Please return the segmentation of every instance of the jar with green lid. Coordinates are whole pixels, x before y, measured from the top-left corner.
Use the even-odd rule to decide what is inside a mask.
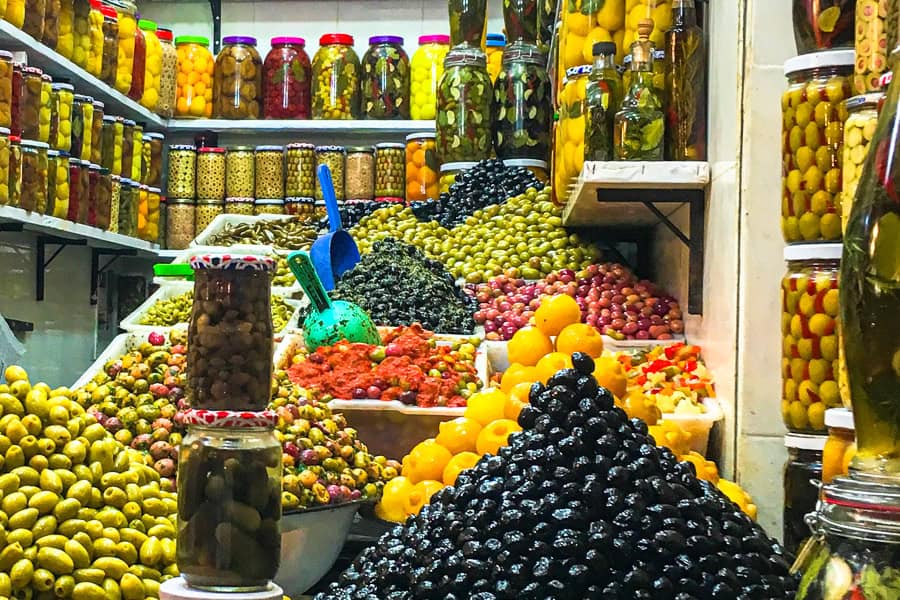
[[[222,48],[216,60],[213,88],[214,118],[237,119],[257,119],[261,118],[262,94],[262,60],[256,48],[257,39],[249,36],[226,36],[222,41]]]
[[[254,215],[277,215],[284,214],[284,199],[261,199],[257,198],[254,205]]]
[[[436,96],[438,84],[443,74],[443,63],[449,48],[449,36],[443,35],[426,35],[419,38],[419,47],[412,57],[411,64],[412,69],[410,90],[411,98],[410,117],[415,120],[430,120],[436,117]]]
[[[42,103],[42,80],[43,72],[38,67],[22,67],[22,85],[19,100],[19,117],[21,124],[21,137],[25,139],[38,140],[40,135],[40,114]]]
[[[70,186],[69,181],[69,153],[53,150],[49,150],[48,155],[48,180],[47,203],[45,214],[58,218],[65,219],[68,213],[69,193]]]
[[[345,174],[345,193],[347,201],[358,201],[373,200],[375,196],[375,150],[372,146],[348,147],[347,150]]]
[[[405,152],[406,145],[402,143],[380,143],[375,146],[375,184],[374,188],[376,198],[384,197],[405,198],[405,169],[406,165]]]
[[[535,46],[516,44],[507,49],[504,54],[501,72],[494,85],[494,103],[496,115],[493,121],[494,145],[498,159],[520,159],[549,160],[551,142],[550,135],[552,111],[551,92],[552,85],[545,66],[546,58]]]
[[[548,163],[545,161],[529,159],[512,159],[502,161],[507,168],[527,168],[542,184],[547,185],[549,181],[549,176]]]
[[[218,215],[224,214],[225,210],[225,204],[223,200],[212,200],[198,199],[196,204],[195,213],[195,230],[198,234],[203,232]]]
[[[53,149],[68,152],[71,148],[72,118],[74,95],[74,87],[67,83],[53,83],[51,90],[51,111],[50,134],[50,144]]]
[[[365,119],[410,119],[410,66],[409,59],[403,48],[403,38],[395,36],[374,36],[369,38],[369,47],[362,59],[361,98]]]
[[[0,126],[0,206],[7,205],[9,201],[10,158],[10,148],[9,129]]]
[[[440,193],[449,193],[450,188],[455,182],[457,175],[462,172],[473,168],[477,162],[465,162],[445,163],[440,166],[440,172],[439,187]]]
[[[122,175],[127,178],[136,181],[133,177],[134,139],[134,134],[136,125],[135,121],[128,119],[123,119],[123,126],[122,151]]]
[[[176,81],[176,95],[175,118],[210,118],[213,113],[213,80],[215,69],[215,61],[209,50],[209,41],[206,37],[192,36],[179,36],[175,41],[177,57],[178,73]]]
[[[179,199],[167,198],[166,207],[167,214],[166,223],[166,248],[179,250],[187,248],[196,235],[195,220],[195,205],[193,199]]]
[[[11,119],[13,83],[13,53],[4,50],[0,50],[0,127],[10,128],[11,124]]]
[[[198,200],[213,200],[221,202],[225,199],[226,153],[225,148],[217,147],[202,147],[198,149],[196,163],[196,196]]]
[[[39,114],[39,134],[37,140],[48,144],[50,140],[50,131],[52,108],[51,102],[52,98],[52,78],[47,74],[43,74],[41,80],[41,90]]]
[[[447,55],[437,97],[436,142],[438,156],[441,163],[489,159],[492,149],[491,138],[492,88],[489,76],[485,68],[485,55],[477,48],[455,48]]]
[[[230,214],[250,216],[254,214],[254,209],[255,199],[252,197],[230,197],[225,199],[224,214]]]
[[[152,132],[148,132],[143,134],[142,169],[144,174],[143,181],[148,185],[155,187],[160,187],[162,183],[163,146],[164,138],[162,134]]]
[[[474,48],[481,49],[485,47],[487,16],[487,0],[448,0],[448,7],[449,11],[451,44],[453,47]]]
[[[325,34],[319,40],[319,49],[315,54],[312,66],[313,77],[312,96],[312,114],[314,119],[346,120],[360,118],[360,60],[353,49],[354,37],[344,34]]]
[[[344,147],[338,146],[319,146],[315,148],[316,158],[316,172],[320,165],[326,165],[330,171],[336,199],[339,203],[344,201],[346,197],[345,190],[345,165],[346,151]],[[315,179],[315,198],[318,200],[324,200],[320,184],[317,176]]]
[[[286,146],[285,163],[286,178],[285,193],[288,197],[311,196],[315,193],[316,164],[315,146],[311,144],[299,143],[293,143]]]
[[[90,163],[76,158],[71,158],[69,171],[70,193],[68,212],[67,218],[71,221],[83,224],[87,224],[89,211],[90,193],[90,178],[89,169]]]
[[[870,143],[874,135],[878,119],[878,104],[883,96],[880,92],[850,97],[845,103],[847,117],[844,124],[841,166],[841,177],[842,185],[840,198],[842,221],[842,231],[845,230],[856,191],[862,172]]]
[[[9,169],[8,202],[9,206],[18,206],[20,196],[22,180],[21,157],[21,139],[17,136],[10,135],[9,140]]]
[[[226,162],[226,174],[225,178],[226,192],[226,197],[232,198],[252,198],[255,194],[255,148],[251,146],[236,146],[229,147],[225,158]]]
[[[784,438],[784,443],[788,453],[788,457],[783,469],[784,502],[783,507],[783,541],[786,549],[792,553],[796,552],[802,543],[809,535],[809,528],[806,522],[806,516],[815,510],[818,497],[818,482],[822,477],[823,451],[827,437],[819,435],[787,434]]]
[[[113,233],[119,233],[119,228],[120,198],[121,196],[121,177],[110,173],[111,189],[110,218],[110,225],[108,230]]]
[[[42,214],[46,211],[47,199],[47,178],[49,145],[43,142],[28,140],[23,140],[21,145],[22,167],[22,184],[19,207],[28,211],[34,211]]]
[[[196,165],[197,151],[195,147],[190,145],[171,145],[169,149],[168,156],[167,197],[178,199],[191,199],[195,198],[196,176]]]
[[[78,94],[73,95],[72,122],[72,128],[70,152],[71,156],[83,160],[89,160],[91,155],[91,147],[93,108],[93,100],[91,97]]]
[[[485,50],[486,58],[486,67],[492,82],[496,81],[502,69],[502,62],[505,54],[504,49],[506,45],[506,39],[504,34],[500,33],[487,33]]]
[[[283,199],[284,195],[284,148],[280,146],[258,146],[255,151],[255,197],[266,199]]]
[[[314,211],[315,201],[314,197],[290,197],[285,198],[284,209],[285,214],[295,216],[312,216]]]

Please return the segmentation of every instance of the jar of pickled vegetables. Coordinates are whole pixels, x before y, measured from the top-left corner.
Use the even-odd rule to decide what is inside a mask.
[[[251,146],[236,146],[228,148],[226,156],[226,175],[225,179],[226,189],[226,197],[231,198],[253,198],[255,194],[255,148]]]
[[[87,224],[88,220],[90,197],[90,176],[89,171],[90,163],[81,159],[71,158],[69,165],[69,183],[70,191],[69,204],[67,218],[71,221],[83,224]]]
[[[166,248],[179,250],[187,248],[196,235],[195,220],[195,206],[192,199],[177,199],[167,198],[166,207],[167,216],[166,221]]]
[[[168,151],[168,168],[167,179],[168,187],[166,196],[171,199],[191,199],[195,198],[196,176],[196,167],[197,149],[190,145],[171,145]]]
[[[172,118],[175,113],[177,86],[176,81],[178,71],[178,54],[174,44],[172,31],[168,29],[158,28],[156,34],[160,44],[161,56],[161,70],[159,78],[159,97],[156,109],[157,114],[164,118]]]
[[[149,110],[155,111],[158,105],[160,90],[160,81],[162,69],[162,48],[157,35],[157,23],[142,18],[137,25],[144,36],[145,54],[142,95],[139,100],[140,104]]]
[[[136,201],[134,197],[136,190],[132,185],[130,180],[113,175],[113,200],[115,203],[117,189],[118,191],[118,207],[117,232],[122,235],[134,237],[137,225],[137,210]]]
[[[45,213],[47,202],[47,178],[49,145],[40,141],[23,140],[21,144],[21,156],[22,184],[19,205],[24,210],[37,212],[41,214]]]
[[[20,197],[22,180],[21,157],[21,139],[17,136],[9,135],[9,168],[8,191],[8,204],[11,206],[18,206]]]
[[[538,38],[537,42],[538,48],[549,56],[557,23],[556,11],[557,13],[558,0],[538,0],[537,4]]]
[[[336,199],[339,203],[344,201],[346,197],[345,190],[345,180],[344,176],[345,170],[346,151],[344,147],[338,146],[319,146],[315,148],[316,160],[316,173],[320,165],[326,165],[330,171]],[[315,196],[316,200],[324,200],[318,177],[315,177]]]
[[[409,134],[406,139],[406,188],[405,197],[408,202],[431,200],[436,200],[439,195],[438,177],[439,165],[436,152],[435,133],[425,132]]]
[[[839,195],[842,184],[841,162],[843,139],[843,124],[848,116],[844,101],[850,96],[851,85],[850,78],[854,62],[854,50],[836,50],[800,56],[787,61],[783,67],[790,84],[782,97],[783,135],[782,161],[783,167],[782,233],[786,242],[840,239],[842,213]]]
[[[24,77],[23,72],[24,66],[19,63],[13,63],[10,105],[10,123],[11,135],[16,136],[21,136],[22,130],[22,113],[21,108],[24,83]]]
[[[292,197],[305,196],[313,196],[315,192],[316,167],[315,148],[312,144],[298,143],[293,143],[286,146],[285,159],[285,175],[286,181],[285,194]]]
[[[267,55],[263,66],[264,96],[264,116],[268,119],[309,119],[311,112],[311,92],[312,70],[310,59],[305,50],[305,39],[297,37],[276,37],[271,39],[271,49]]]
[[[102,149],[102,158],[101,165],[106,168],[110,169],[112,174],[122,176],[122,150],[124,135],[124,118],[110,115],[105,115],[103,119],[102,138],[103,136]]]
[[[266,199],[256,198],[254,206],[254,215],[277,215],[284,214],[284,199]]]
[[[25,0],[24,9],[25,7],[23,24],[21,26],[22,31],[28,34],[38,41],[42,38],[44,19],[46,7],[46,0]]]
[[[225,200],[224,214],[230,214],[250,216],[254,214],[254,209],[255,199],[252,197],[230,197]]]
[[[310,197],[285,197],[284,210],[285,214],[295,216],[312,216],[314,212],[315,204],[314,198]]]
[[[502,160],[517,159],[549,160],[551,145],[550,133],[553,108],[551,100],[551,81],[545,68],[546,58],[534,45],[517,44],[507,49],[503,58],[502,70],[494,85],[494,104],[496,113],[493,122],[494,147],[498,158]]]
[[[215,72],[215,61],[208,49],[209,43],[208,38],[197,36],[179,36],[175,41],[177,53],[178,75],[176,81],[176,105],[175,114],[176,118],[207,118],[213,115],[213,76]]]
[[[74,45],[74,0],[59,0],[59,14],[57,22],[57,37],[55,49],[60,55],[67,59],[72,60]]]
[[[491,82],[495,82],[501,70],[504,51],[506,44],[506,37],[501,33],[488,33],[486,40],[486,44],[487,70],[491,78]]]
[[[121,93],[128,95],[131,90],[136,54],[136,46],[139,33],[136,16],[137,12],[136,5],[128,0],[109,0],[108,4],[116,10],[118,23],[118,41],[116,75],[114,87]]]
[[[487,18],[487,0],[449,0],[448,5],[450,21],[450,33],[452,47],[473,48],[483,49],[485,45]]]
[[[133,181],[137,181],[133,176],[133,162],[135,149],[134,144],[134,134],[136,125],[135,121],[128,119],[123,119],[123,126],[122,151],[122,176],[130,179]]]
[[[823,451],[822,466],[822,483],[829,483],[836,477],[848,474],[850,464],[856,453],[855,430],[852,410],[845,408],[834,408],[826,411],[825,423],[829,433]]]
[[[792,432],[825,432],[825,410],[842,406],[838,383],[839,362],[838,357],[839,338],[838,325],[838,270],[842,248],[841,244],[804,244],[785,247],[784,258],[788,264],[787,272],[782,281],[782,326],[783,344],[782,361],[783,381],[782,412],[785,424]]]
[[[163,159],[163,142],[164,138],[162,134],[151,132],[147,132],[143,134],[143,164],[145,164],[143,182],[152,187],[160,187],[162,180],[161,174]]]
[[[842,184],[841,196],[842,233],[846,227],[858,183],[862,175],[863,167],[869,146],[874,135],[878,119],[878,103],[883,96],[880,92],[850,97],[846,102],[847,117],[844,124],[841,169]]]
[[[638,39],[638,26],[641,20],[651,19],[654,25],[653,29],[649,35],[649,39],[658,51],[665,48],[665,33],[672,27],[673,19],[672,2],[662,2],[658,0],[639,0],[634,3],[626,1],[626,8],[631,7],[625,20],[625,33],[621,45],[626,49],[630,49],[632,43]],[[592,48],[586,47],[585,52],[590,53]],[[599,39],[595,41],[607,41]]]
[[[560,11],[562,23],[559,33],[558,64],[558,73],[563,74],[569,69],[593,62],[592,46],[597,41],[615,41],[617,48],[616,63],[621,64],[636,37],[635,32],[638,20],[643,19],[649,0],[607,0],[602,3],[563,3]],[[626,34],[626,19],[630,14],[626,9],[637,10],[640,16]],[[662,32],[669,27],[661,23],[657,26]],[[665,3],[665,9],[671,14],[670,3]],[[664,44],[658,44],[657,48],[662,48]]]
[[[22,67],[22,83],[19,110],[19,118],[21,122],[22,139],[38,140],[40,136],[40,113],[42,105],[42,71],[38,67]]]
[[[160,195],[159,200],[159,214],[158,233],[157,237],[154,241],[160,248],[164,248],[167,233],[167,197]]]
[[[45,11],[42,29],[42,32],[39,38],[42,43],[49,48],[55,50],[57,45],[59,32],[59,19],[61,8],[61,0],[45,0]]]
[[[198,200],[214,200],[222,203],[225,197],[226,153],[225,148],[217,147],[203,147],[198,149],[196,168],[196,196]]]
[[[312,67],[313,82],[312,87],[312,114],[314,119],[346,120],[360,118],[360,60],[353,49],[354,37],[344,34],[327,34],[322,36],[319,41],[320,48],[315,55]]]
[[[815,510],[818,496],[818,481],[822,479],[823,463],[823,450],[827,437],[820,435],[787,434],[784,439],[788,454],[783,471],[784,502],[783,507],[783,539],[786,550],[794,553],[809,535],[809,528],[806,522],[806,515]]]
[[[223,46],[216,60],[213,93],[214,108],[213,113],[216,118],[237,119],[257,119],[261,117],[262,94],[262,60],[256,48],[256,38],[241,36],[228,36],[223,39]]]
[[[102,210],[99,206],[100,195],[99,194],[99,182],[101,167],[91,163],[88,168],[89,178],[89,192],[88,213],[87,224],[91,226],[97,227],[98,213]]]
[[[99,8],[103,16],[102,30],[102,50],[99,56],[93,56],[94,60],[99,59],[101,64],[99,78],[108,85],[115,87],[117,83],[119,68],[119,26],[117,12],[113,7],[103,5]],[[133,62],[128,65],[129,69],[133,68]]]
[[[105,114],[105,103],[100,101],[94,100],[92,104],[91,135],[91,150],[90,161],[96,164],[100,164],[102,160],[102,139],[103,121]]]
[[[8,128],[0,127],[0,206],[9,204],[10,165],[10,136]]]
[[[147,186],[140,186],[140,195],[141,203],[139,206],[139,227],[141,223],[142,212],[144,204],[144,194],[146,194],[146,206],[147,208],[145,232],[143,239],[148,242],[155,243],[159,236],[160,208],[160,204],[161,192],[159,188]]]
[[[11,124],[11,119],[13,83],[13,56],[11,52],[0,50],[0,127],[4,127],[9,128]]]
[[[410,117],[415,120],[430,120],[435,118],[436,112],[436,101],[437,87],[443,73],[444,60],[449,50],[449,36],[443,35],[426,35],[419,37],[419,47],[412,57],[411,65],[410,104]]]
[[[53,217],[63,219],[67,218],[70,191],[69,176],[69,156],[66,152],[52,150],[48,151],[48,181],[46,214]]]
[[[74,88],[71,84],[63,83],[54,83],[52,87],[50,135],[50,143],[52,148],[66,152],[71,149],[72,116],[74,97]]]
[[[51,99],[52,101],[52,79],[48,74],[43,74],[41,80],[41,90],[39,114],[39,130],[38,141],[49,143],[50,137],[50,127],[52,108]]]
[[[93,100],[91,97],[78,94],[73,95],[71,144],[70,153],[73,157],[88,161],[91,157],[92,148]]]
[[[77,65],[96,77],[100,77],[100,68],[102,63],[103,45],[103,28],[104,18],[99,0],[73,0],[73,47],[71,60]]]
[[[548,163],[544,161],[528,159],[512,159],[502,161],[507,168],[523,168],[527,169],[541,182],[546,186],[549,182]]]
[[[387,197],[404,199],[405,195],[405,167],[406,163],[405,154],[405,144],[399,143],[380,143],[375,146],[375,198]]]
[[[110,224],[108,230],[113,233],[119,233],[120,198],[121,194],[121,177],[110,173],[111,189],[110,216]]]
[[[258,146],[255,151],[255,197],[266,199],[283,199],[284,195],[284,148],[280,146]]]
[[[798,53],[805,54],[833,48],[854,48],[855,15],[857,0],[820,0],[814,3],[803,0],[793,0],[793,8],[792,12],[794,37]],[[877,14],[879,1],[873,3]]]
[[[489,76],[485,68],[485,56],[478,48],[454,48],[445,59],[445,70],[439,85],[437,97],[436,140],[437,153],[441,163],[489,159],[492,149],[491,137],[492,105],[493,93]]]
[[[454,163],[445,163],[441,165],[440,172],[439,189],[440,193],[448,193],[451,187],[455,182],[457,175],[462,172],[472,168],[478,163],[474,162],[458,162]]]
[[[369,38],[369,47],[362,59],[361,94],[364,116],[368,119],[410,119],[410,65],[408,57],[403,48],[403,38],[395,36],[374,36]]]
[[[370,146],[360,146],[358,147],[348,147],[345,163],[345,189],[346,201],[372,201],[375,196],[375,149]],[[291,196],[298,197],[298,193]]]
[[[592,70],[591,65],[583,65],[571,69],[567,72],[563,90],[559,98],[559,120],[556,132],[556,142],[554,148],[554,187],[561,203],[566,203],[569,186],[580,174],[584,160],[584,146],[585,118],[584,106],[587,80]]]
[[[143,125],[138,123],[132,128],[132,150],[131,173],[131,179],[138,182],[141,182],[143,168],[142,164],[143,150]],[[124,157],[124,148],[123,150],[123,159]]]

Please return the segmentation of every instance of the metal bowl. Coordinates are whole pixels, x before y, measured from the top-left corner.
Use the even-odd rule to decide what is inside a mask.
[[[316,584],[329,570],[335,563],[346,540],[355,517],[361,505],[368,501],[361,500],[335,505],[326,505],[284,515],[281,522],[282,532],[282,542],[280,567],[274,581],[283,589],[285,594],[291,597],[299,596]]]

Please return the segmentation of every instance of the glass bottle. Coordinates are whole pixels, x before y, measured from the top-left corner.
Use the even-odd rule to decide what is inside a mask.
[[[532,44],[517,43],[504,52],[501,72],[494,84],[494,103],[493,136],[497,157],[502,160],[527,158],[548,161],[551,143],[550,136],[552,108],[551,101],[551,81],[546,70],[546,56]]]
[[[667,116],[666,131],[666,160],[690,160],[701,161],[706,159],[706,66],[705,43],[702,30],[697,24],[697,17],[694,0],[673,0],[674,24],[666,33],[666,112]]]
[[[558,0],[538,0],[538,47],[549,56],[551,47],[553,35],[556,28]],[[624,25],[624,11],[621,20]]]
[[[616,44],[611,42],[598,42],[593,46],[594,64],[585,90],[585,161],[609,161],[614,159],[613,144],[613,135],[615,116],[621,105],[623,97],[622,80],[615,66]]]
[[[822,478],[823,450],[827,437],[818,435],[787,434],[784,439],[788,454],[788,458],[784,465],[783,474],[784,503],[783,510],[783,538],[785,546],[790,552],[794,552],[809,535],[809,528],[805,520],[807,514],[815,510],[818,493],[816,482]]]
[[[662,103],[654,90],[652,81],[653,47],[649,40],[649,35],[653,28],[653,20],[643,19],[638,27],[639,39],[632,44],[632,82],[619,112],[615,115],[614,138],[614,148],[617,160],[663,160],[665,123],[663,118]]]

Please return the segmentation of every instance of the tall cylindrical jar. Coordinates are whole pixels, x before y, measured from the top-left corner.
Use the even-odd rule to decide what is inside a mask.
[[[144,171],[144,183],[154,187],[160,187],[162,183],[163,145],[164,138],[162,134],[151,132],[147,132],[143,134],[143,151],[145,168]]]
[[[22,183],[19,207],[28,211],[35,211],[43,215],[47,204],[47,178],[49,145],[40,141],[23,140],[21,144],[21,157]]]
[[[46,0],[25,0],[24,20],[20,28],[36,40],[40,40],[42,36],[44,19],[46,7]]]
[[[315,191],[316,167],[315,148],[312,144],[298,143],[294,143],[286,145],[285,160],[285,196],[290,197],[312,197]]]
[[[136,53],[136,36],[138,32],[137,19],[137,6],[129,0],[110,0],[109,5],[116,10],[118,25],[118,39],[116,76],[114,87],[123,94],[128,95],[131,89]]]
[[[48,200],[45,214],[56,218],[65,219],[68,214],[68,207],[70,194],[69,171],[69,155],[65,152],[51,150],[48,154]]]
[[[128,236],[137,237],[138,213],[138,189],[136,183],[126,178],[120,178],[118,233]]]
[[[330,171],[336,199],[339,203],[344,201],[346,197],[345,190],[345,167],[346,151],[344,147],[338,146],[319,146],[315,148],[316,158],[316,172],[320,165],[327,165]],[[318,177],[315,177],[315,196],[316,200],[324,200]]]
[[[263,67],[264,97],[264,116],[268,119],[309,119],[311,114],[311,97],[312,69],[310,59],[305,50],[305,39],[297,37],[276,37],[271,39],[271,49],[267,55]]]
[[[175,114],[176,118],[210,118],[213,113],[213,77],[215,70],[215,61],[208,48],[209,42],[208,38],[197,36],[179,36],[175,41],[177,55],[178,73],[176,84],[176,99]]]
[[[98,8],[103,16],[102,29],[102,46],[98,55],[96,47],[92,50],[92,54],[89,60],[96,68],[96,61],[100,62],[100,71],[98,76],[103,82],[112,87],[116,86],[119,69],[119,24],[116,9],[110,6],[103,5]]]
[[[372,201],[375,196],[375,151],[371,146],[347,147],[345,178],[345,193],[347,202],[360,201]],[[294,196],[303,196],[306,194],[295,194]]]
[[[21,155],[21,139],[17,136],[9,135],[9,158],[8,199],[9,206],[18,206],[20,197],[22,180]]]
[[[43,23],[42,32],[38,39],[46,46],[51,49],[56,50],[58,41],[59,31],[59,20],[61,9],[61,0],[45,0],[45,11]]]
[[[197,149],[190,145],[171,145],[168,151],[168,172],[167,177],[168,187],[166,196],[171,199],[191,199],[195,198],[196,176],[196,165]]]
[[[164,118],[172,118],[175,113],[178,66],[178,54],[174,44],[172,31],[168,29],[157,28],[157,37],[160,43],[161,53],[161,70],[159,80],[159,97],[156,109],[157,114]]]
[[[406,200],[409,202],[424,201],[429,199],[436,200],[439,196],[438,175],[440,168],[436,152],[434,132],[412,133],[406,139]]]
[[[102,161],[103,147],[103,122],[105,115],[105,103],[95,100],[92,102],[91,136],[91,144],[90,161],[99,165]]]
[[[119,233],[119,228],[120,198],[121,192],[121,177],[110,173],[111,196],[110,209],[110,220],[109,231],[113,233]],[[165,247],[163,244],[161,247]]]
[[[157,35],[157,26],[155,22],[141,18],[139,22],[139,27],[143,34],[145,45],[145,57],[142,94],[140,98],[140,104],[151,111],[156,111],[159,100],[163,60],[161,43]]]
[[[71,84],[63,83],[54,83],[52,87],[51,110],[50,143],[51,147],[68,153],[71,147],[72,117],[74,94],[74,88]]]
[[[410,119],[410,66],[409,59],[403,48],[403,38],[395,36],[374,36],[369,38],[369,47],[362,59],[361,96],[364,118],[369,119]]]
[[[60,0],[60,9],[58,21],[58,34],[56,46],[56,52],[68,60],[72,60],[74,49],[74,0]]]
[[[494,85],[494,105],[493,136],[497,157],[502,160],[513,159],[531,159],[548,161],[551,147],[550,133],[552,112],[551,93],[551,82],[545,67],[546,57],[534,46],[517,44],[508,48],[504,55],[501,71]]]
[[[354,37],[344,34],[325,34],[319,40],[319,48],[313,60],[312,114],[314,119],[346,120],[360,118],[360,60],[353,49]]]
[[[260,199],[283,199],[284,195],[284,146],[258,146],[255,151],[255,198]]]
[[[8,128],[0,127],[0,206],[9,204],[10,178],[10,134]]]
[[[135,148],[134,145],[134,134],[136,126],[136,122],[130,119],[123,119],[123,126],[122,149],[122,176],[126,177],[136,182],[133,176],[133,164]]]
[[[103,116],[102,135],[102,156],[101,165],[106,168],[110,169],[111,173],[115,175],[122,176],[122,156],[124,133],[124,120],[120,117],[109,115]]]
[[[411,61],[410,110],[410,118],[416,120],[430,120],[435,118],[437,88],[443,73],[444,60],[449,50],[449,36],[443,35],[426,35],[419,38],[419,47],[414,54]]]
[[[103,28],[104,18],[99,0],[73,0],[73,47],[71,59],[77,65],[96,77],[100,77],[103,49]]]
[[[448,0],[448,7],[449,11],[451,46],[458,47],[483,49],[485,45],[487,18],[487,0]]]
[[[230,119],[257,119],[261,117],[262,94],[262,61],[256,47],[256,38],[241,36],[228,36],[223,39],[223,46],[216,60],[213,89],[214,117]]]
[[[11,52],[0,50],[0,127],[10,128],[11,120],[13,84],[13,56]]]
[[[92,126],[93,108],[92,104],[93,100],[91,97],[78,94],[73,95],[70,153],[75,158],[82,159],[84,154],[85,140],[86,136],[92,136]],[[90,139],[87,143],[88,148],[87,153],[90,159]],[[90,105],[89,109],[85,108]]]
[[[823,466],[823,451],[826,441],[825,435],[814,435],[790,434],[785,436],[784,443],[788,453],[783,472],[784,503],[783,508],[783,541],[789,552],[796,552],[804,540],[809,537],[809,528],[806,522],[806,516],[815,510],[818,496],[818,486],[816,482],[821,479]]]
[[[823,483],[829,483],[836,477],[848,474],[850,464],[856,453],[855,428],[852,410],[845,408],[834,408],[826,411],[825,422],[828,432],[828,437],[823,450],[822,463],[822,475],[821,479]]]
[[[391,201],[403,201],[405,197],[405,169],[406,165],[405,154],[405,143],[380,143],[375,146],[375,198]]]
[[[842,178],[841,201],[842,231],[846,229],[847,223],[858,183],[861,177],[870,142],[874,136],[878,118],[878,104],[884,95],[880,93],[873,93],[851,97],[846,102],[847,118],[844,124],[841,169]]]
[[[50,131],[52,107],[52,78],[47,74],[43,74],[41,80],[41,89],[39,117],[38,141],[49,143],[50,139]]]
[[[206,200],[198,199],[195,211],[195,230],[199,233],[203,232],[212,222],[216,217],[224,213],[225,204],[223,200]]]
[[[195,222],[195,206],[192,199],[183,199],[167,198],[166,205],[166,248],[178,250],[187,248],[196,235]]]
[[[445,70],[439,85],[437,97],[436,142],[438,156],[441,162],[477,161],[489,158],[492,149],[491,138],[492,90],[490,79],[485,67],[485,55],[477,48],[456,48],[447,55],[444,65]]]
[[[24,82],[24,76],[23,72],[24,66],[19,63],[13,63],[11,83],[10,110],[10,123],[11,135],[16,136],[21,136],[22,132],[22,101]]]
[[[229,147],[226,156],[226,173],[225,180],[227,197],[248,197],[252,198],[255,194],[255,166],[254,147],[250,146]]]
[[[19,117],[21,121],[21,132],[23,139],[38,140],[40,135],[40,114],[42,103],[42,80],[43,72],[37,67],[22,67],[22,83],[19,110]]]
[[[196,196],[198,200],[210,200],[223,201],[225,197],[226,157],[226,149],[219,147],[203,147],[198,149],[196,168]]]
[[[96,226],[101,229],[108,230],[111,222],[112,196],[112,186],[111,175],[108,169],[103,168],[99,168],[97,175],[96,185],[94,189],[96,212]]]
[[[71,221],[86,224],[89,205],[89,164],[78,158],[72,157],[69,162],[69,188],[70,192],[67,219]]]

